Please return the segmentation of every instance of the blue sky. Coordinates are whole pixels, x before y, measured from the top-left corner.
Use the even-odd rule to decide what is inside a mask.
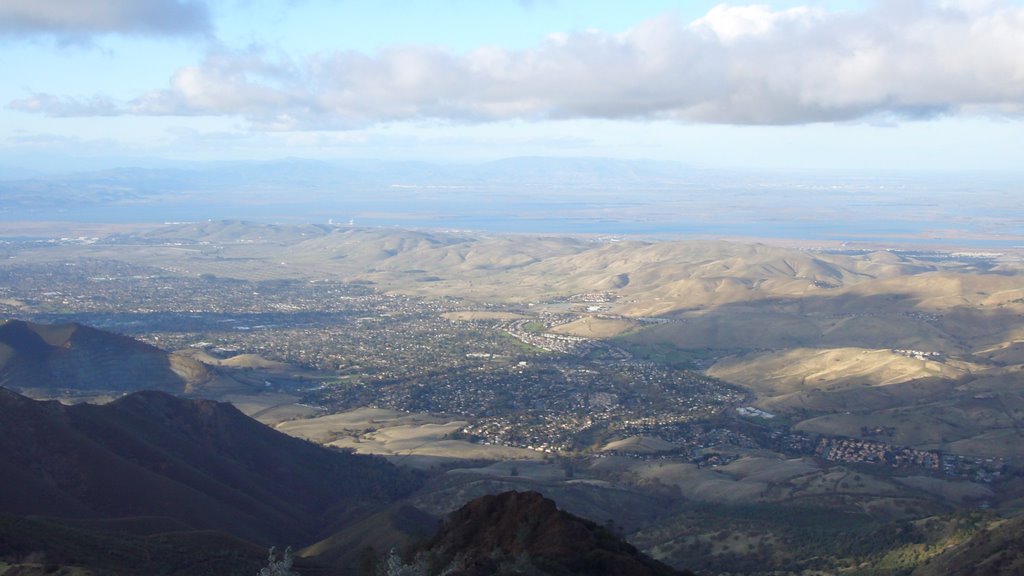
[[[716,2],[519,0],[384,0],[377,2],[333,0],[0,0],[0,60],[6,75],[0,93],[0,165],[38,168],[119,165],[167,160],[225,160],[282,158],[382,158],[459,162],[523,155],[594,156],[667,159],[707,166],[794,169],[1019,169],[1024,151],[1024,5],[1006,0],[795,1],[721,4]]]

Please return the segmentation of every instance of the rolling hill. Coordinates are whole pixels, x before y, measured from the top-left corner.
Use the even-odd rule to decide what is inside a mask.
[[[578,293],[611,290],[619,297],[614,311],[629,316],[669,315],[751,304],[781,313],[829,314],[837,318],[868,313],[883,320],[897,312],[940,310],[962,314],[986,307],[985,314],[969,318],[975,326],[984,321],[1007,332],[1015,329],[1002,321],[1005,312],[1017,312],[1024,293],[1019,281],[1020,268],[1011,262],[990,262],[969,257],[918,257],[910,253],[883,251],[851,254],[712,240],[614,240],[580,237],[509,235],[317,225],[291,226],[228,221],[165,226],[146,233],[119,235],[85,249],[92,254],[170,267],[190,273],[253,279],[269,276],[296,278],[340,278],[374,283],[386,289],[428,296],[444,295],[522,303]]]
[[[723,359],[708,370],[709,375],[749,387],[763,398],[774,398],[797,392],[807,392],[813,390],[837,390],[857,386],[885,386],[925,378],[956,379],[984,367],[961,361],[927,357],[919,358],[889,350],[872,350],[860,348],[841,348],[815,349],[797,348],[780,352],[765,352]]]

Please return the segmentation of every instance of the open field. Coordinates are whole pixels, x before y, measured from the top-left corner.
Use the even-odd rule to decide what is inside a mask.
[[[464,440],[449,439],[453,433],[464,427],[467,422],[426,414],[407,413],[373,408],[363,408],[347,412],[279,423],[275,428],[288,434],[330,446],[351,449],[359,453],[399,457],[412,457],[411,462],[423,462],[457,460],[540,460],[542,455],[535,451],[503,446],[475,444]]]
[[[593,316],[586,316],[572,322],[556,326],[550,331],[557,334],[563,334],[591,338],[603,339],[615,337],[637,329],[642,325],[640,322],[626,318],[604,318]]]

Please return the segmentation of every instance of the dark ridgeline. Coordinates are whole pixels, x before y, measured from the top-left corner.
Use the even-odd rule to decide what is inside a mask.
[[[63,405],[56,402],[38,402],[0,388],[0,462],[5,473],[0,474],[0,514],[88,519],[133,518],[136,526],[175,524],[179,530],[218,531],[264,546],[308,543],[324,537],[385,506],[418,486],[420,478],[377,458],[336,451],[282,434],[248,417],[229,404],[205,400],[187,400],[156,391],[137,392],[106,405]]]

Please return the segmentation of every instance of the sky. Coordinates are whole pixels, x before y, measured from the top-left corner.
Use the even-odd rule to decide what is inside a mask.
[[[578,156],[674,160],[699,166],[736,168],[882,170],[1021,170],[1024,147],[1024,0],[762,1],[758,3],[643,0],[378,0],[0,0],[0,168],[56,169],[186,161],[371,158],[469,163],[513,156]]]

